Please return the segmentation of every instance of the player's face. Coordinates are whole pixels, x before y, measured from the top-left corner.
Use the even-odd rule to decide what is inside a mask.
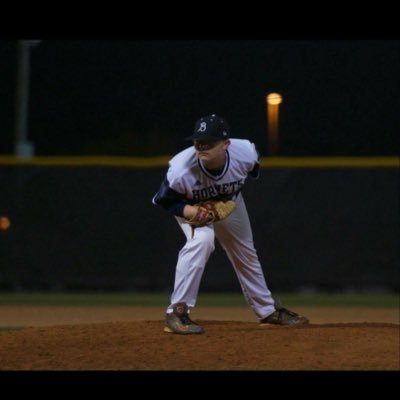
[[[203,161],[211,161],[216,159],[225,158],[225,151],[229,145],[229,140],[216,140],[212,141],[208,140],[194,140],[194,148],[195,146],[197,156]]]
[[[194,147],[195,147],[197,151],[201,152],[210,150],[214,148],[223,141],[217,140],[212,141],[210,140],[195,140],[194,143]]]

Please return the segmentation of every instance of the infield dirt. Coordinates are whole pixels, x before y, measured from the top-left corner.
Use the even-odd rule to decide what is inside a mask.
[[[400,370],[400,333],[397,309],[361,308],[357,309],[339,308],[299,308],[295,310],[311,318],[311,325],[292,328],[272,326],[260,327],[249,310],[242,308],[202,308],[193,313],[193,319],[204,326],[206,332],[201,335],[176,335],[163,332],[163,309],[158,307],[42,307],[6,306],[0,310],[0,327],[28,326],[20,329],[0,330],[0,370],[7,370]]]

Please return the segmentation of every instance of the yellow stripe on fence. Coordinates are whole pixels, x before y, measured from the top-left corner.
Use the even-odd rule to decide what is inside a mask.
[[[379,157],[267,157],[261,158],[260,163],[262,167],[301,167],[310,168],[333,167],[400,167],[400,158],[395,156],[391,157],[387,156],[381,156]]]
[[[20,158],[13,156],[0,156],[0,165],[19,165],[42,166],[93,166],[126,167],[162,167],[167,166],[170,156],[148,157],[123,157],[101,156],[37,156],[30,158]]]
[[[39,166],[94,166],[117,167],[167,167],[170,156],[144,157],[125,157],[103,156],[35,156],[31,158],[25,158],[8,155],[0,156],[0,165],[16,165]],[[376,167],[391,168],[400,166],[400,157],[394,156],[381,156],[379,157],[262,157],[260,163],[263,168],[313,168],[336,167],[352,167],[361,168]]]

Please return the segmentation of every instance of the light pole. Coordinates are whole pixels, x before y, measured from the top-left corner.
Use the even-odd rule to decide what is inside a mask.
[[[278,125],[279,105],[282,101],[282,96],[277,93],[271,93],[266,96],[267,116],[267,123],[268,129],[267,133],[268,141],[268,154],[273,155],[277,154],[278,146]]]
[[[15,141],[15,153],[17,157],[33,157],[34,149],[33,143],[28,141],[27,128],[28,115],[29,95],[30,55],[30,51],[31,47],[38,45],[41,40],[20,40],[18,43],[18,70],[17,75],[16,98]]]

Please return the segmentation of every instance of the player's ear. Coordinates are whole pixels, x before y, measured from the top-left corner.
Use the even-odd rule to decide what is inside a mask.
[[[231,142],[229,139],[226,139],[224,143],[224,147],[226,150],[229,146]]]

